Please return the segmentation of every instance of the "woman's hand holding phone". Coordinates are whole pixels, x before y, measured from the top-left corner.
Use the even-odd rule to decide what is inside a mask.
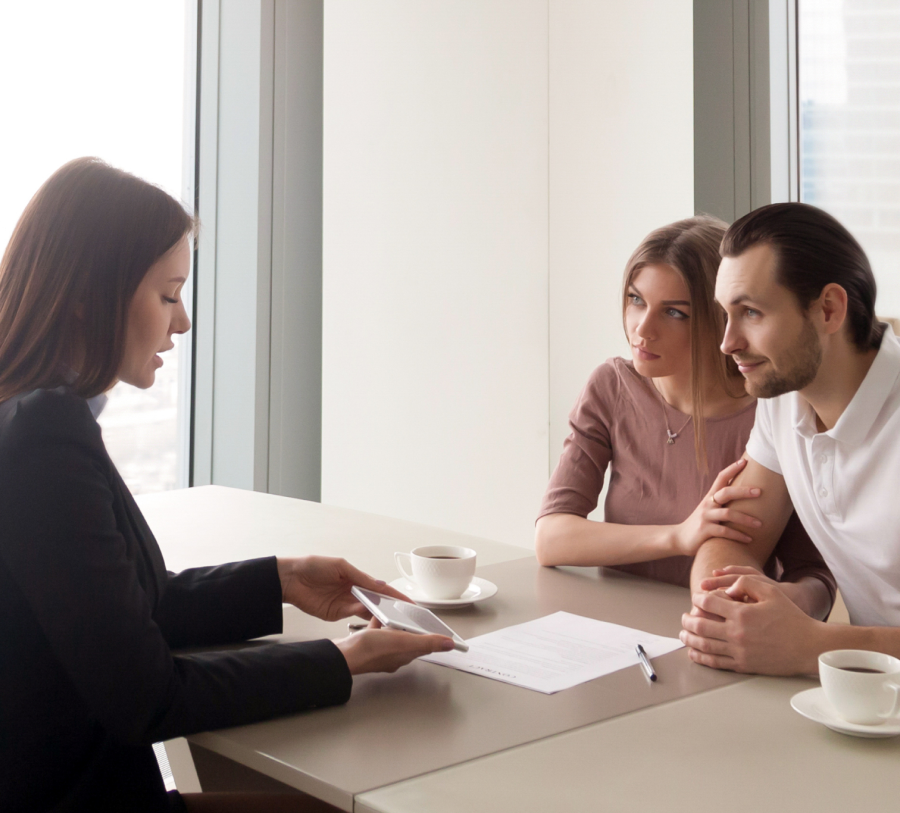
[[[377,619],[372,619],[367,629],[335,641],[345,658],[352,675],[356,675],[371,672],[393,672],[419,657],[436,652],[451,651],[454,647],[454,641],[448,637],[434,634],[424,635],[382,628]]]
[[[318,556],[307,556],[288,559],[278,559],[278,569],[282,584],[283,600],[314,616],[327,620],[335,620],[353,615],[370,618],[372,613],[350,592],[355,585],[402,600],[410,600],[404,594],[360,571],[342,559]],[[393,672],[421,656],[435,652],[453,650],[454,640],[442,635],[423,635],[382,628],[378,620],[372,619],[367,629],[335,641],[344,656],[353,675],[371,672]]]
[[[350,591],[356,585],[403,600],[409,600],[407,596],[383,582],[368,575],[341,558],[312,555],[301,557],[276,559],[284,603],[292,604],[307,613],[323,620],[331,621],[352,616],[359,616],[367,619],[372,616],[368,611]]]

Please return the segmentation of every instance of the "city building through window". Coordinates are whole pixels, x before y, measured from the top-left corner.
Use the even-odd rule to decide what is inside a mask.
[[[0,244],[4,249],[20,213],[41,183],[61,165],[78,156],[93,155],[162,187],[178,199],[183,200],[185,51],[186,0],[46,0],[40,3],[4,3],[0,8],[0,107],[4,112],[4,125],[0,132]],[[186,371],[190,349],[190,337],[176,337],[177,347],[165,355],[155,386],[145,392],[121,383],[113,388],[100,422],[107,448],[130,489],[136,494],[186,486],[187,433],[182,430],[190,407]],[[190,281],[184,291],[190,297]]]
[[[827,210],[843,223],[860,242],[870,258],[878,285],[878,312],[881,317],[900,318],[900,4],[894,0],[800,0],[798,26],[801,200]]]

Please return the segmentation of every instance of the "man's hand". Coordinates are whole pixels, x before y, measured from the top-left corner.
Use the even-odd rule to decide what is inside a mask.
[[[831,606],[831,598],[822,581],[813,577],[805,577],[796,582],[778,582],[766,576],[756,568],[745,566],[730,566],[713,571],[712,577],[701,580],[700,587],[701,591],[710,592],[718,590],[727,590],[737,583],[741,576],[753,576],[758,580],[776,587],[806,614],[820,620],[827,616]]]
[[[688,647],[691,660],[707,666],[738,672],[777,675],[810,674],[817,672],[817,655],[823,650],[817,643],[820,629],[826,625],[812,619],[787,597],[778,584],[758,575],[740,575],[727,590],[694,594],[693,601],[695,607],[707,615],[720,616],[721,621],[699,615],[683,614],[683,629],[679,639]]]
[[[747,514],[729,507],[729,503],[736,500],[754,499],[760,495],[760,488],[733,485],[732,481],[745,467],[747,461],[742,458],[724,469],[718,474],[709,492],[685,521],[673,527],[673,549],[676,554],[694,556],[703,543],[712,538],[723,538],[747,544],[753,541],[751,537],[737,529],[723,524],[728,522],[757,530],[762,525],[761,521]]]
[[[371,614],[349,592],[354,585],[407,601],[408,597],[381,581],[373,578],[354,567],[343,559],[319,556],[304,557],[276,560],[282,587],[283,602],[295,605],[304,612],[327,621],[331,621],[351,616],[370,618]]]
[[[703,592],[713,592],[717,590],[725,591],[736,583],[741,575],[754,576],[770,584],[780,587],[779,583],[766,576],[757,568],[746,566],[729,566],[714,570],[712,576],[701,581],[700,587]]]
[[[417,658],[435,652],[448,651],[453,649],[454,642],[449,637],[438,635],[425,635],[380,628],[380,624],[374,618],[367,629],[353,634],[345,638],[335,641],[345,658],[352,675],[374,672],[393,672]]]

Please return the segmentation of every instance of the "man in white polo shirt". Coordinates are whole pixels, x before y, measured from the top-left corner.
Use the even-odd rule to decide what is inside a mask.
[[[746,456],[750,459],[738,482],[761,487],[761,497],[735,506],[763,520],[748,546],[724,539],[712,539],[699,550],[692,573],[695,612],[684,616],[682,638],[693,660],[712,667],[769,674],[814,673],[818,655],[827,650],[850,648],[877,650],[900,657],[900,366],[900,345],[890,328],[874,319],[875,282],[865,253],[849,232],[827,213],[800,203],[765,206],[736,221],[724,237],[715,297],[728,315],[722,350],[733,356],[744,376],[748,392],[760,398]],[[827,624],[808,617],[760,572],[793,508],[835,576],[853,626]]]

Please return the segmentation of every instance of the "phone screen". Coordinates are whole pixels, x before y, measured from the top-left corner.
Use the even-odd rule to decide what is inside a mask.
[[[461,642],[463,640],[456,633],[429,610],[401,600],[386,596],[358,587],[354,587],[353,592],[383,623],[394,621],[406,626],[416,626],[424,632],[444,635]]]

